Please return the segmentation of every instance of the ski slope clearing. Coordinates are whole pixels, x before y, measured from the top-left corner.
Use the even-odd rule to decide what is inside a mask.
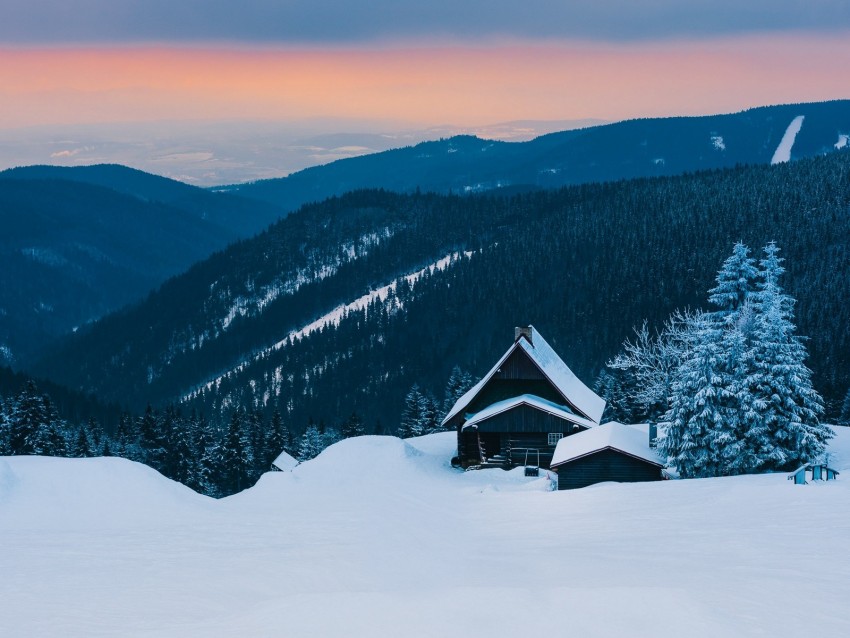
[[[802,127],[805,117],[801,115],[794,118],[786,130],[771,160],[772,165],[789,162],[791,158],[791,152],[797,135]]]
[[[550,492],[548,477],[525,478],[522,471],[487,470],[463,473],[448,466],[456,438],[451,432],[404,441],[390,437],[363,437],[343,441],[290,472],[267,473],[254,488],[218,502],[202,497],[137,464],[117,459],[71,460],[23,457],[0,458],[0,634],[7,636],[406,636],[753,636],[850,635],[850,608],[845,602],[850,573],[850,432],[842,430],[831,448],[831,464],[846,471],[834,482],[794,487],[783,474],[640,484],[605,484],[568,492]]]

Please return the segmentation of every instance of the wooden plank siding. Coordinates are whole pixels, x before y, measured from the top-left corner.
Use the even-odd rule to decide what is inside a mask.
[[[522,404],[493,416],[477,424],[478,430],[482,432],[540,433],[557,433],[570,434],[585,429],[580,426],[569,422],[557,416],[531,406]]]
[[[463,467],[480,464],[479,438],[483,444],[487,458],[500,455],[508,459],[507,467],[524,464],[525,458],[524,451],[512,455],[511,451],[518,448],[531,448],[539,450],[540,467],[548,468],[557,443],[549,445],[549,433],[558,433],[567,436],[583,431],[582,427],[528,405],[520,405],[496,415],[474,426],[458,432],[458,445],[459,459]],[[535,466],[537,463],[537,455],[533,455]]]
[[[566,463],[561,464],[554,468],[558,475],[558,490],[573,489],[584,487],[605,481],[628,482],[640,482],[662,480],[661,467],[648,462],[608,448]]]

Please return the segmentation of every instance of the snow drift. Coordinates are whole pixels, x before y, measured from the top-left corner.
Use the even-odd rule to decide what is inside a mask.
[[[461,473],[448,465],[455,446],[452,432],[403,441],[389,437],[364,437],[343,441],[292,471],[266,474],[256,487],[218,502],[202,497],[140,465],[116,459],[71,460],[14,456],[0,460],[0,594],[4,636],[158,636],[307,635],[502,636],[528,635],[653,636],[670,633],[694,636],[848,634],[850,617],[844,593],[850,578],[850,519],[850,432],[842,429],[832,442],[830,463],[844,471],[838,481],[794,487],[782,474],[639,484],[604,484],[568,492],[549,492],[549,481],[497,470]]]

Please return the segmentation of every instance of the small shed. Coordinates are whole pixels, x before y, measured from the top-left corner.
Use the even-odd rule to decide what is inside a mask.
[[[638,482],[663,480],[663,462],[651,445],[649,434],[637,428],[616,422],[609,422],[559,440],[552,459],[551,469],[558,473],[558,489],[574,489],[605,481],[626,482]]]
[[[272,462],[272,471],[292,471],[300,462],[285,451],[282,451],[280,455]]]

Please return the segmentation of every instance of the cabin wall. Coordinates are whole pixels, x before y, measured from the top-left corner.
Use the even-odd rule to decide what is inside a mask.
[[[562,433],[566,435],[585,429],[545,411],[526,405],[519,405],[478,423],[477,428],[482,432],[542,433]]]
[[[550,465],[557,441],[549,442],[549,433],[555,433],[569,436],[584,430],[584,428],[548,413],[526,405],[521,405],[480,422],[477,426],[458,430],[458,457],[463,468],[481,463],[479,440],[487,459],[498,456],[505,458],[507,468],[525,464],[527,460],[531,464],[546,468]],[[526,455],[526,449],[537,450]]]
[[[635,482],[654,481],[662,479],[661,468],[650,463],[610,449],[606,449],[570,462],[562,464],[555,468],[558,474],[558,490],[575,489],[606,481],[627,482]]]

